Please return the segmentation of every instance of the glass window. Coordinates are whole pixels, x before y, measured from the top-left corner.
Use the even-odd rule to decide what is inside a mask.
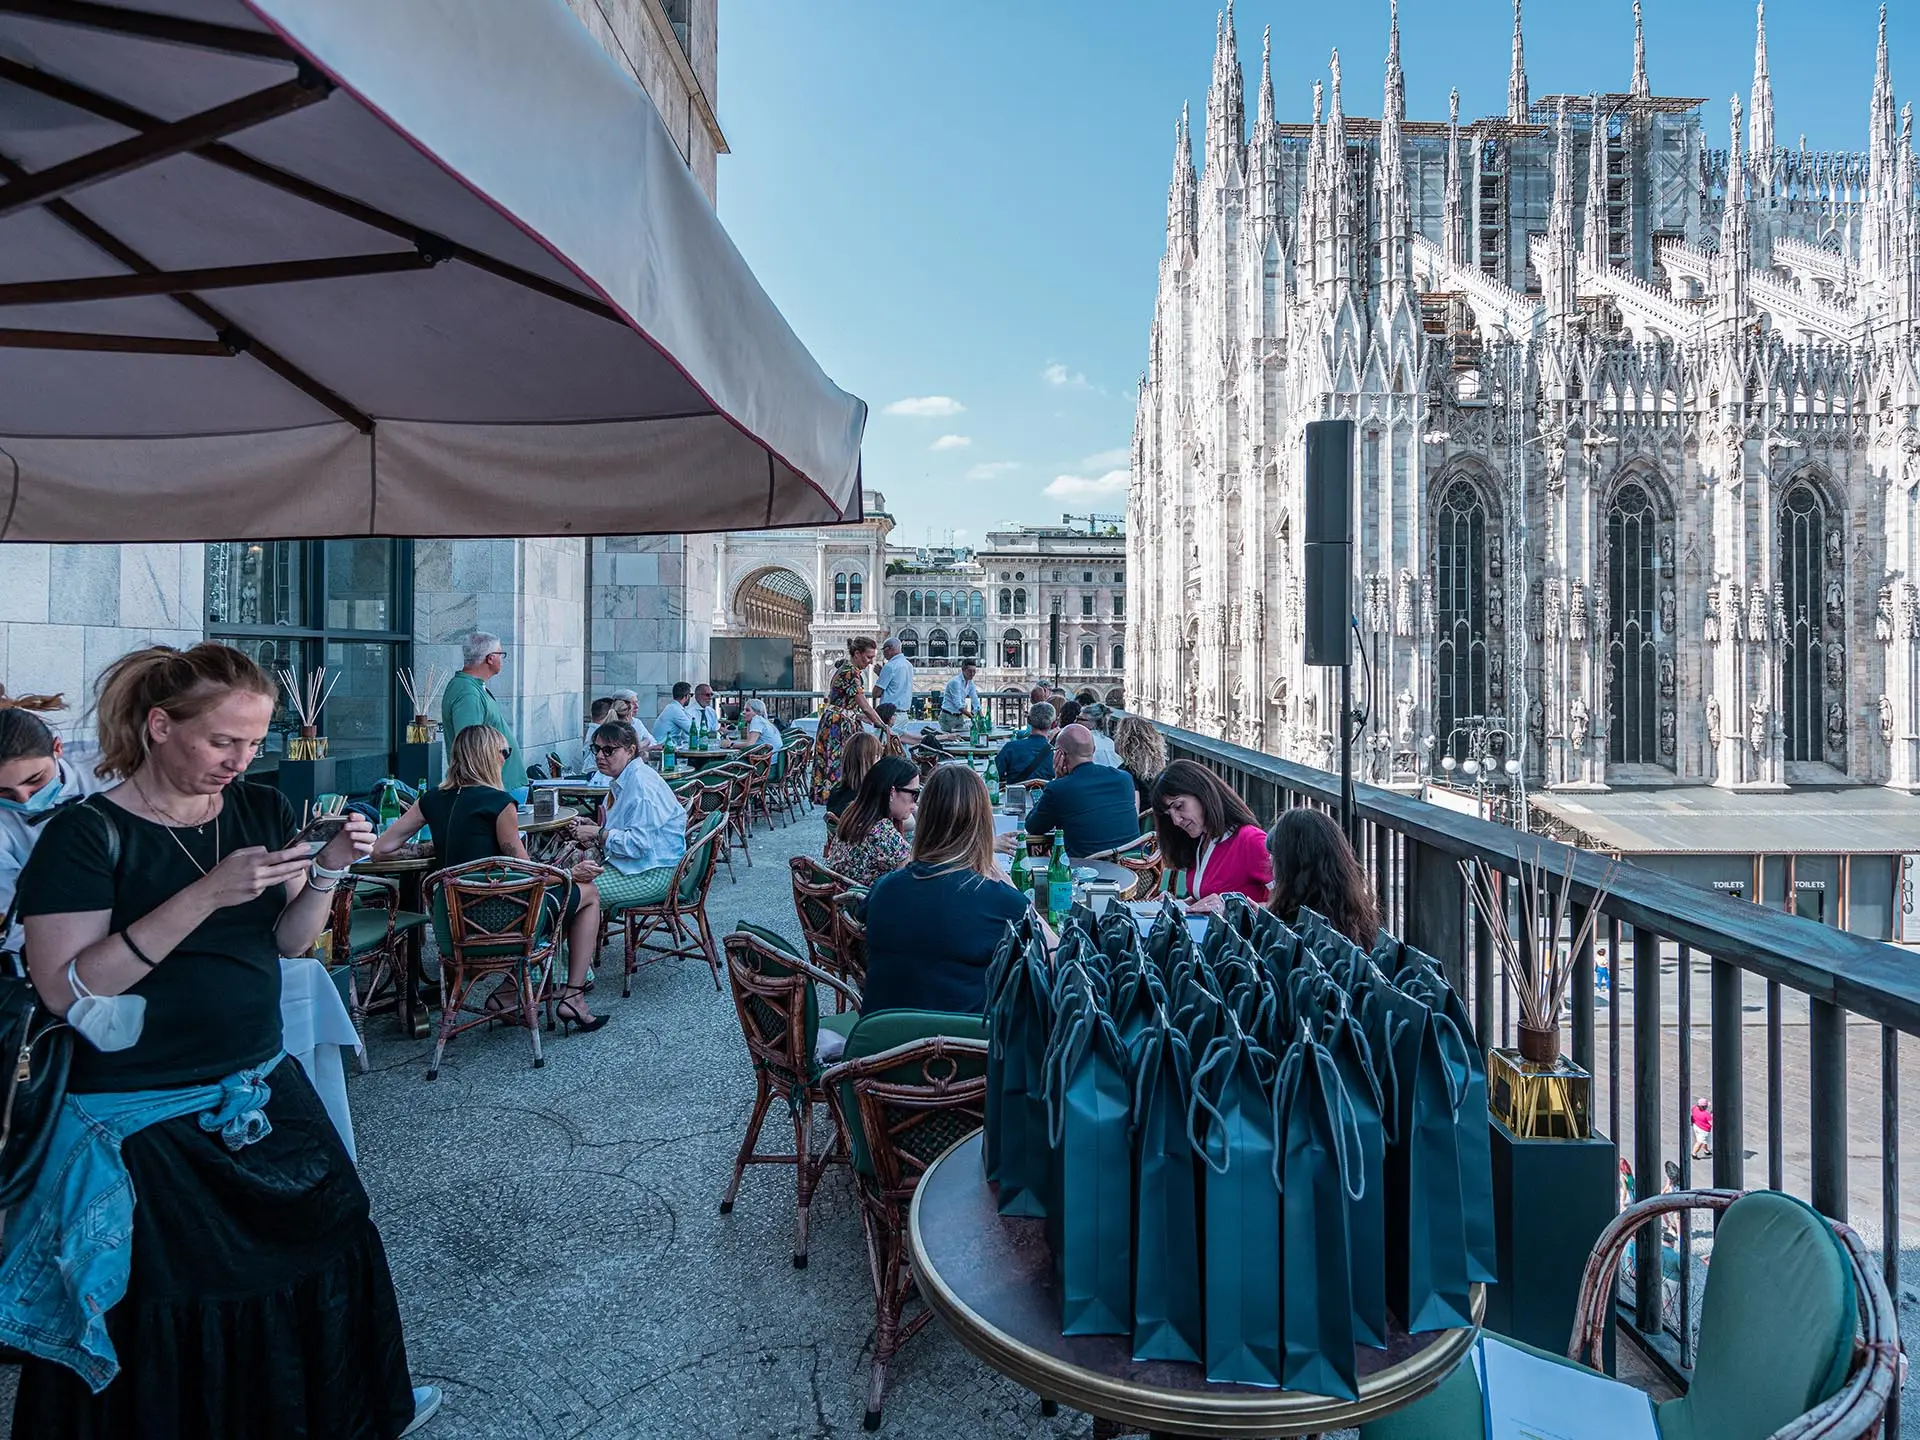
[[[307,623],[306,544],[295,541],[223,542],[206,546],[206,620],[210,629],[228,626],[263,627],[304,627]]]
[[[1637,481],[1621,485],[1608,512],[1607,577],[1612,627],[1608,642],[1609,684],[1612,714],[1609,738],[1609,759],[1611,763],[1647,764],[1660,763],[1657,723],[1658,695],[1657,608],[1661,569],[1657,549],[1658,515],[1648,490]]]
[[[326,575],[326,629],[385,632],[394,629],[390,622],[394,595],[394,547],[389,540],[343,540],[324,543],[324,564]]]
[[[863,608],[863,592],[864,580],[861,574],[855,573],[849,577],[849,608],[852,613],[859,613]]]
[[[1825,506],[1815,488],[1802,480],[1788,491],[1778,513],[1777,593],[1784,597],[1785,613],[1777,621],[1785,627],[1781,661],[1784,693],[1785,759],[1792,761],[1830,761],[1843,765],[1842,746],[1826,739],[1825,649],[1826,645],[1823,536],[1826,532]],[[1843,745],[1846,733],[1842,727],[1835,736]],[[1837,603],[1833,619],[1843,619]]]
[[[980,638],[976,631],[970,628],[961,630],[958,637],[958,655],[961,660],[977,659],[980,652]]]
[[[1080,655],[1080,668],[1084,671],[1091,671],[1094,667],[1094,646],[1088,643],[1081,646]]]
[[[1116,672],[1124,671],[1124,647],[1122,643],[1115,643],[1112,647],[1112,663],[1111,668]]]
[[[952,591],[941,591],[939,598],[939,613],[942,618],[951,618],[954,614],[954,597]]]
[[[922,592],[916,590],[910,593],[910,612],[912,616],[919,617],[923,615],[923,599]]]
[[[999,591],[999,615],[1006,616],[1012,614],[1012,590],[1004,587]]]
[[[1124,593],[1115,593],[1112,598],[1112,613],[1114,617],[1120,617],[1124,615]]]
[[[910,628],[901,631],[899,637],[903,654],[912,661],[918,656],[919,640],[917,631]]]
[[[894,608],[895,617],[905,617],[908,612],[908,601],[907,592],[897,591],[895,595]]]
[[[1439,508],[1437,546],[1437,641],[1435,657],[1436,734],[1442,739],[1434,754],[1435,764],[1450,752],[1454,730],[1460,719],[1488,714],[1488,653],[1485,606],[1489,519],[1486,505],[1474,485],[1462,478],[1451,483]]]
[[[1053,582],[1058,583],[1062,580],[1062,571],[1055,569],[1052,573],[1052,578]]]
[[[985,612],[985,596],[980,590],[971,591],[969,611],[970,617],[976,619],[984,618]]]
[[[1022,637],[1017,629],[1008,629],[1003,633],[1002,644],[1002,661],[1007,668],[1019,668],[1023,662],[1023,650]]]
[[[1024,588],[1014,590],[1014,615],[1023,615],[1027,614],[1027,594]]]
[[[1094,576],[1092,571],[1085,571],[1083,574],[1083,583],[1088,584],[1092,584],[1094,580]]]
[[[837,573],[834,578],[834,599],[833,606],[835,613],[846,613],[848,606],[848,581],[845,573]]]
[[[936,628],[930,632],[928,639],[928,659],[934,663],[944,662],[949,659],[949,636],[943,628]]]
[[[1094,608],[1095,598],[1092,594],[1083,594],[1081,612],[1083,617],[1092,618],[1095,612]]]

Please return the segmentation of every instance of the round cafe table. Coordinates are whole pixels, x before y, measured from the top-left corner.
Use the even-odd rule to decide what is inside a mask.
[[[1069,1406],[1127,1430],[1156,1435],[1247,1437],[1307,1436],[1354,1426],[1401,1409],[1432,1390],[1465,1359],[1479,1331],[1477,1326],[1410,1336],[1394,1328],[1387,1351],[1356,1348],[1359,1399],[1350,1401],[1299,1392],[1208,1382],[1199,1364],[1133,1361],[1127,1336],[1064,1336],[1059,1329],[1060,1297],[1043,1220],[1000,1216],[982,1169],[982,1134],[978,1130],[946,1151],[925,1171],[914,1194],[909,1219],[909,1259],[920,1295],[967,1350],[991,1368],[1046,1400]],[[1484,1310],[1484,1286],[1474,1285],[1471,1298],[1476,1323]]]

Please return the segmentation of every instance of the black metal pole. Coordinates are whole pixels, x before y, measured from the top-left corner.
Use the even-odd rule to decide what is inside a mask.
[[[1354,784],[1352,770],[1353,715],[1351,687],[1351,645],[1349,640],[1348,648],[1349,662],[1341,665],[1341,761],[1340,765],[1341,787],[1341,828],[1357,851],[1359,840],[1356,828]]]

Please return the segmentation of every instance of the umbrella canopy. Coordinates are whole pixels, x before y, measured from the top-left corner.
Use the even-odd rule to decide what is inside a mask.
[[[124,7],[67,0],[0,0],[0,540],[95,541],[277,537],[635,534],[826,523],[860,518],[859,446],[867,407],[829,382],[740,258],[645,95],[558,0],[130,0]]]

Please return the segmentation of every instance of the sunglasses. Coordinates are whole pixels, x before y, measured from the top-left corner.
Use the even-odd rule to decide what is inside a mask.
[[[590,748],[593,753],[600,756],[613,756],[626,747],[618,745],[606,745],[595,743]]]
[[[917,801],[921,793],[922,787],[918,785],[913,786],[900,786],[894,787],[896,792],[908,795]]]
[[[509,749],[503,749],[499,752],[500,758],[504,761],[509,760],[512,756],[513,752]]]

